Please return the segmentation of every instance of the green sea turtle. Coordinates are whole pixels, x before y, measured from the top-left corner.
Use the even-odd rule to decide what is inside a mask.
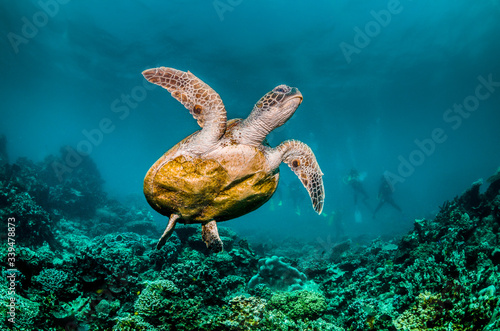
[[[274,129],[284,124],[293,114],[302,101],[302,95],[298,89],[281,84],[266,94],[257,102],[248,118],[227,120],[225,107],[219,95],[209,86],[191,73],[169,68],[162,67],[146,70],[142,73],[148,81],[166,89],[189,110],[202,128],[181,141],[165,153],[147,172],[144,182],[144,193],[148,202],[155,210],[169,218],[168,224],[157,245],[158,250],[162,247],[173,232],[176,223],[202,223],[202,239],[211,251],[220,252],[224,245],[219,237],[216,223],[238,217],[253,211],[269,200],[275,191],[279,180],[279,165],[284,161],[299,178],[311,197],[314,210],[320,215],[323,208],[324,198],[323,175],[312,151],[306,144],[295,140],[288,140],[272,149],[264,139]]]

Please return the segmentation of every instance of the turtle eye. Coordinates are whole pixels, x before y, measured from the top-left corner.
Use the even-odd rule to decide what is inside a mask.
[[[285,85],[280,85],[276,87],[273,90],[273,92],[284,93],[288,93],[290,91],[290,87],[289,87]]]

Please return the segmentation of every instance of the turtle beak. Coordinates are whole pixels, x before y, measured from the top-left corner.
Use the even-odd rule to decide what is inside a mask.
[[[298,93],[289,95],[287,99],[284,103],[283,105],[283,109],[288,109],[292,111],[292,115],[301,103],[303,99],[302,95],[301,93],[297,91],[297,92]]]
[[[299,99],[299,106],[302,101],[303,97],[301,93],[298,89],[294,87],[290,93],[290,99],[300,98]]]
[[[303,100],[303,98],[301,94],[300,93],[299,91],[299,95],[294,97],[294,98],[298,98],[299,100],[299,106]]]
[[[295,103],[297,103],[297,107],[300,105],[303,99],[303,97],[301,93],[298,89],[294,87],[289,93],[287,103],[289,103],[292,101]],[[296,100],[297,99],[299,100]]]

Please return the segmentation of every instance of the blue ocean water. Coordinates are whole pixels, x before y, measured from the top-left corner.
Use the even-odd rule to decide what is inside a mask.
[[[468,1],[318,1],[314,2],[226,0],[204,1],[83,1],[69,0],[3,1],[1,5],[1,110],[0,133],[7,137],[10,161],[25,157],[38,161],[68,145],[80,152],[89,154],[98,166],[110,196],[121,198],[132,196],[143,203],[142,182],[146,171],[171,146],[199,128],[185,109],[164,90],[147,83],[140,73],[145,69],[164,66],[192,72],[216,90],[225,102],[229,118],[245,118],[259,98],[278,84],[287,84],[299,88],[305,99],[292,119],[268,137],[271,146],[292,138],[306,142],[314,151],[323,171],[326,194],[324,216],[317,216],[312,210],[305,191],[292,173],[283,164],[281,182],[274,198],[259,210],[225,224],[248,236],[259,238],[292,236],[325,240],[336,232],[334,218],[341,216],[345,234],[377,236],[403,233],[413,225],[413,219],[433,215],[444,201],[458,195],[475,180],[491,175],[500,164],[499,144],[500,68],[500,2],[495,0],[472,3]],[[373,220],[371,211],[376,207],[380,177],[384,173],[390,177],[395,190],[393,196],[403,213],[385,205]],[[352,189],[344,182],[352,167],[365,174],[363,185],[369,196],[368,205],[354,206]],[[157,214],[158,222],[166,220]]]

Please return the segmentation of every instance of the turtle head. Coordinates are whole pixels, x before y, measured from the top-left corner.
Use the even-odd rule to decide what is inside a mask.
[[[267,127],[270,131],[284,124],[294,113],[302,101],[303,97],[299,90],[294,87],[290,87],[286,85],[280,85],[264,95],[255,105],[251,115],[255,116],[261,123]]]

